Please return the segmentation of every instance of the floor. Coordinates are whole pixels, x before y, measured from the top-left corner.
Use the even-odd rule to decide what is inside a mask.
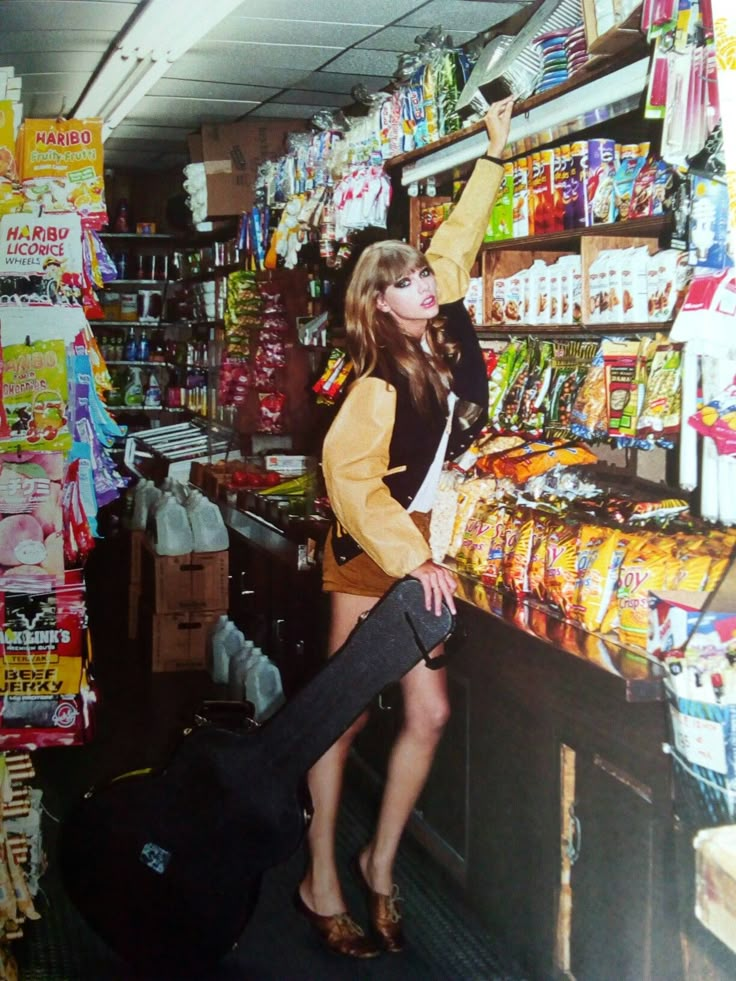
[[[55,867],[54,854],[58,820],[86,788],[127,770],[164,762],[201,699],[216,694],[204,673],[150,675],[145,669],[137,646],[126,641],[125,562],[122,540],[112,536],[97,549],[87,568],[90,617],[101,696],[98,732],[88,747],[37,751],[34,755],[37,774],[34,784],[43,790],[46,814],[45,841],[49,859],[37,905],[42,918],[25,926],[25,937],[14,945],[22,981],[133,981],[145,977],[124,964],[90,929],[65,894]],[[510,964],[502,948],[462,904],[452,883],[408,837],[400,850],[396,873],[405,903],[407,948],[401,955],[384,955],[373,961],[358,962],[329,953],[294,910],[291,899],[305,860],[301,850],[265,876],[259,902],[236,950],[200,981],[330,981],[339,979],[453,981],[522,981],[522,974]],[[355,769],[350,769],[338,837],[338,855],[343,869],[367,837],[376,802]],[[359,885],[345,872],[346,897],[357,920],[366,920]],[[158,971],[148,981],[167,981]]]

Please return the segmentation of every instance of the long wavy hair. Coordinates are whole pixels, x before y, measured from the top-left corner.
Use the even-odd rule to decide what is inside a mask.
[[[430,355],[423,350],[419,341],[403,332],[392,315],[379,309],[376,303],[387,287],[414,272],[430,267],[425,257],[416,248],[400,241],[389,240],[372,244],[363,251],[356,264],[346,292],[345,307],[345,320],[348,350],[358,378],[376,371],[389,382],[399,374],[406,378],[412,402],[421,414],[428,417],[438,405],[446,411],[451,374],[448,363],[457,357],[457,346],[445,339],[443,318],[435,318],[428,323],[425,338]]]

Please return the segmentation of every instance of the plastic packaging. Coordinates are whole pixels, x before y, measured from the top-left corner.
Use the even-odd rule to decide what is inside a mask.
[[[153,408],[160,407],[162,400],[161,388],[156,373],[152,370],[149,375],[148,384],[145,394],[144,406]]]
[[[186,506],[194,543],[193,552],[214,552],[227,550],[229,546],[228,533],[219,507],[199,492],[193,492],[188,499]]]
[[[259,656],[252,657],[246,671],[244,696],[254,704],[256,721],[260,722],[271,716],[284,703],[284,697],[280,673],[278,668],[266,655],[258,651]]]
[[[136,485],[133,496],[133,511],[131,521],[131,530],[143,531],[147,529],[149,518],[159,502],[161,493],[154,483],[146,478],[142,478]]]
[[[234,700],[245,700],[246,678],[248,666],[255,651],[252,641],[245,641],[243,633],[236,629],[227,634],[225,648],[229,652],[228,659],[228,696]]]
[[[193,537],[186,510],[176,499],[171,492],[165,492],[160,503],[155,512],[154,523],[154,532],[155,550],[157,554],[170,556],[187,554],[193,551]]]
[[[228,676],[228,657],[223,642],[224,635],[229,629],[228,625],[232,623],[226,614],[221,614],[210,633],[208,640],[207,653],[207,668],[214,683],[219,684],[227,684]]]

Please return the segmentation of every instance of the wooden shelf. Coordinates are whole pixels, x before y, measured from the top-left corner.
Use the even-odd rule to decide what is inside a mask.
[[[673,325],[673,320],[666,321],[635,323],[612,323],[568,325],[529,325],[525,324],[511,325],[493,325],[477,327],[476,332],[481,338],[494,336],[505,337],[512,335],[530,335],[559,336],[565,338],[576,338],[610,334],[621,335],[646,333],[662,331],[667,334]]]
[[[623,221],[610,222],[544,234],[481,243],[481,252],[509,249],[525,250],[542,248],[561,249],[573,247],[583,238],[592,237],[629,237],[662,238],[670,235],[672,224],[672,215],[667,215],[632,219]]]

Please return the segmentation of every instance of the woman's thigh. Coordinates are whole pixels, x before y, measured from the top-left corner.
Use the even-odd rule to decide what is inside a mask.
[[[423,660],[403,677],[401,684],[404,703],[404,714],[407,725],[413,728],[441,729],[449,715],[449,704],[446,669],[442,668],[435,670],[429,669]],[[433,656],[442,654],[444,645],[440,645],[432,651]]]
[[[331,613],[328,640],[328,656],[334,654],[343,645],[354,628],[360,616],[374,607],[380,598],[336,592],[330,593],[331,601]]]

